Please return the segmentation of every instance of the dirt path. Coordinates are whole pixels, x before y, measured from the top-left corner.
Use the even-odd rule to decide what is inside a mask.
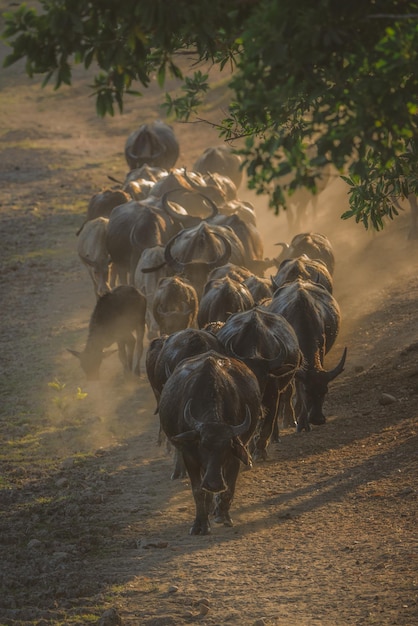
[[[140,122],[157,117],[158,93],[155,88],[143,101],[129,103],[124,117],[97,121],[86,88],[89,80],[79,77],[74,89],[55,94],[28,82],[15,68],[1,76],[0,125],[0,258],[1,356],[0,399],[0,625],[94,625],[110,608],[100,624],[163,626],[188,624],[254,626],[414,625],[418,620],[417,593],[417,524],[418,302],[417,246],[406,242],[407,215],[374,238],[355,225],[337,220],[346,205],[345,190],[337,180],[325,190],[315,228],[331,237],[338,257],[334,291],[343,311],[343,330],[327,362],[331,367],[348,345],[347,370],[332,384],[326,406],[327,424],[299,436],[289,429],[282,431],[281,443],[270,447],[268,461],[240,474],[233,510],[234,528],[214,527],[211,537],[189,537],[188,532],[194,511],[188,480],[170,482],[171,460],[155,445],[158,428],[151,391],[145,376],[137,383],[123,381],[116,358],[105,362],[100,382],[87,384],[76,361],[65,349],[82,347],[94,297],[89,280],[75,253],[75,235],[91,195],[108,184],[107,175],[124,176],[123,146],[127,135]],[[218,141],[209,126],[175,125],[181,145],[180,164],[190,166],[204,147]],[[274,251],[274,242],[288,238],[286,219],[274,217],[260,200],[248,195],[256,204],[267,256]],[[394,401],[384,405],[384,393],[394,396]]]

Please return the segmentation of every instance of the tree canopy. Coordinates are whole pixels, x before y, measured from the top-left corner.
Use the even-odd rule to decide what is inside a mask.
[[[200,0],[194,3],[187,0],[40,0],[37,10],[26,5],[5,14],[4,39],[12,46],[4,66],[25,58],[27,75],[45,74],[44,84],[53,81],[56,88],[71,83],[73,65],[79,63],[88,68],[94,63],[98,68],[93,87],[98,115],[114,114],[115,108],[122,111],[125,93],[137,93],[137,84],[147,87],[155,73],[162,88],[168,75],[184,80],[180,97],[166,96],[166,112],[187,121],[197,110],[209,86],[207,76],[198,66],[203,61],[233,68],[229,85],[232,96],[227,115],[219,125],[219,136],[226,140],[243,139],[243,154],[251,188],[270,196],[270,205],[278,210],[298,187],[307,187],[314,192],[324,167],[330,164],[336,167],[348,185],[350,208],[342,217],[353,217],[366,227],[383,228],[385,217],[393,218],[398,212],[396,199],[418,194],[418,3],[404,0],[320,0],[314,3],[308,0]],[[180,55],[187,54],[190,59],[190,73],[183,72],[178,61]]]

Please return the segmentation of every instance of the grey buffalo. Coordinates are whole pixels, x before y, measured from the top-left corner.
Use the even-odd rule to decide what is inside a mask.
[[[77,251],[80,259],[87,269],[92,280],[95,294],[98,298],[111,289],[108,281],[109,275],[109,265],[110,259],[106,244],[106,239],[108,219],[103,217],[99,217],[93,220],[85,222],[78,234],[77,247]]]
[[[125,157],[130,169],[140,168],[141,166],[146,164],[152,167],[160,167],[168,170],[174,167],[179,155],[179,145],[172,127],[161,121],[156,121],[147,124],[143,124],[129,135],[125,144]]]
[[[242,168],[242,158],[236,154],[225,144],[205,149],[195,162],[193,166],[193,170],[203,173],[220,174],[229,177],[234,183],[237,188],[240,186],[243,177]]]

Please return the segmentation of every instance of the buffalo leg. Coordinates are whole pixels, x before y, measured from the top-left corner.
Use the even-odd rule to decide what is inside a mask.
[[[228,488],[223,492],[216,495],[215,501],[214,520],[217,523],[221,523],[229,527],[233,527],[233,522],[229,512],[231,506],[235,491],[236,482],[240,467],[240,461],[235,457],[229,461],[227,466],[224,468],[225,480]]]
[[[297,432],[301,432],[304,430],[308,433],[311,429],[309,422],[308,412],[306,400],[305,395],[306,397],[305,391],[303,387],[303,383],[297,380],[296,385],[296,396],[295,413],[297,417]]]
[[[209,514],[213,498],[213,494],[207,491],[201,489],[201,476],[200,465],[197,459],[187,452],[183,452],[183,458],[187,472],[191,482],[192,491],[195,503],[196,511],[196,516],[190,531],[190,535],[205,535],[210,534],[210,529]]]
[[[143,352],[143,347],[145,331],[145,323],[137,326],[136,331],[136,339],[134,357],[132,363],[132,369],[135,374],[139,376],[141,371],[140,364]]]
[[[175,449],[174,454],[174,467],[173,472],[170,479],[174,480],[186,477],[186,470],[184,462],[182,453],[177,449]]]
[[[124,371],[125,373],[129,370],[128,364],[128,360],[126,342],[124,341],[119,341],[117,342],[118,348],[118,355]]]
[[[278,382],[276,378],[270,377],[268,380],[263,396],[263,406],[265,410],[264,419],[260,431],[258,439],[256,443],[255,458],[260,458],[264,460],[267,458],[267,448],[271,438],[277,418],[279,397],[278,388]]]
[[[276,424],[281,423],[284,428],[289,426],[294,427],[296,426],[295,412],[293,404],[293,399],[295,391],[293,382],[287,386],[287,387],[284,391],[280,393],[279,399],[278,418]],[[273,432],[273,441],[279,441],[275,437]]]

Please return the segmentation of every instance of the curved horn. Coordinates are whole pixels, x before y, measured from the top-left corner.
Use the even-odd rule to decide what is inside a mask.
[[[212,262],[208,263],[209,267],[215,268],[224,265],[228,262],[230,258],[232,253],[232,249],[230,241],[223,235],[219,233],[214,233],[223,243],[225,248],[224,253],[217,258],[217,259]]]
[[[273,245],[283,246],[282,247],[284,252],[284,250],[289,250],[290,247],[289,244],[288,244],[284,242],[278,242]]]
[[[344,369],[345,362],[347,354],[347,347],[343,350],[343,354],[340,360],[340,361],[336,367],[329,371],[325,372],[327,381],[329,382],[333,380],[340,374],[341,374]]]
[[[191,412],[191,407],[192,399],[189,399],[186,404],[184,408],[183,414],[186,424],[193,430],[198,430],[199,428],[200,423],[194,418]]]
[[[169,195],[175,192],[180,192],[178,191],[184,192],[184,189],[180,187],[170,190],[163,194],[161,201],[162,209],[172,218],[181,222],[188,219],[190,217],[187,213],[183,207],[181,207],[185,213],[181,213],[173,209],[170,205],[168,201]]]
[[[195,181],[191,179],[187,172],[187,167],[183,167],[183,175],[186,182],[186,183],[190,183],[189,184],[192,189],[197,189],[198,187],[198,185],[196,185]]]
[[[178,221],[186,227],[189,227],[197,224],[204,220],[208,220],[214,217],[219,213],[219,209],[214,201],[206,195],[199,192],[189,191],[180,187],[175,189],[170,190],[164,194],[161,201],[163,210],[173,219]],[[211,214],[203,218],[195,215],[190,215],[180,204],[179,206],[183,209],[184,213],[179,213],[171,207],[168,201],[168,197],[169,195],[179,191],[184,194],[190,194],[193,196],[199,196],[204,199],[204,201],[210,205],[211,210]]]
[[[233,435],[237,437],[247,432],[251,424],[251,412],[247,404],[246,406],[246,413],[244,421],[240,424],[232,427]]]
[[[166,378],[168,381],[168,379],[171,375],[171,371],[167,363],[165,365],[165,372]]]
[[[201,188],[201,185],[189,177],[186,166],[183,169],[183,174],[184,178],[191,188],[196,190]]]
[[[279,288],[279,286],[276,281],[275,276],[270,275],[270,278],[273,290],[274,291]]]
[[[165,260],[168,265],[177,273],[183,273],[185,266],[185,264],[179,261],[172,256],[171,249],[174,243],[178,236],[182,234],[182,230],[170,239],[165,248],[164,253]]]
[[[244,357],[240,356],[237,354],[232,346],[232,338],[225,342],[225,347],[226,353],[235,358],[239,360],[243,360]]]
[[[116,183],[123,186],[124,182],[117,179],[110,175],[107,175],[107,178],[111,181]]]
[[[212,210],[212,214],[203,219],[208,220],[218,215],[219,211],[218,207],[214,201],[209,197],[204,194],[199,192],[198,195],[200,195],[204,200],[208,202]]]
[[[165,260],[164,262],[159,265],[153,267],[141,268],[141,272],[145,273],[149,273],[157,271],[162,268],[167,264]]]
[[[76,236],[80,236],[79,235],[86,224],[89,220],[86,219],[77,231],[76,234]]]

